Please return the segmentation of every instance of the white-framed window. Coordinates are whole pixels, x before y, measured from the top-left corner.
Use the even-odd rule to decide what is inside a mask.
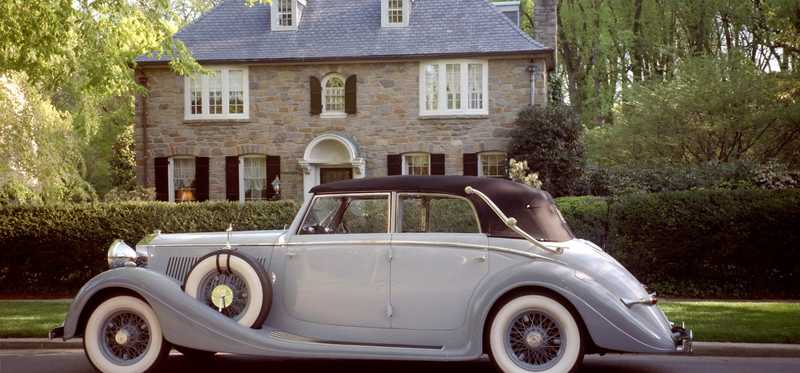
[[[190,156],[178,156],[169,158],[169,165],[168,169],[169,177],[169,202],[188,202],[196,200],[196,179],[195,175],[196,171],[195,158]]]
[[[267,181],[267,157],[263,155],[245,155],[240,157],[239,166],[239,195],[240,202],[266,200],[267,196],[269,179]]]
[[[446,60],[444,61],[428,61],[420,63],[420,116],[469,115],[488,115],[488,60]]]
[[[248,67],[209,67],[210,74],[187,77],[185,81],[185,120],[213,120],[236,119],[249,119]]]
[[[303,0],[273,0],[271,3],[271,30],[276,31],[288,31],[297,30],[300,19],[306,2]]]
[[[345,117],[345,80],[341,75],[335,74],[331,74],[322,79],[322,100],[323,106],[322,117]]]
[[[426,153],[408,153],[402,155],[402,175],[423,176],[431,175],[431,161],[430,154]]]
[[[405,27],[409,25],[410,7],[410,0],[381,0],[382,20],[382,27]]]
[[[479,154],[478,161],[478,170],[479,176],[492,177],[507,177],[507,154],[503,152],[484,152]]]

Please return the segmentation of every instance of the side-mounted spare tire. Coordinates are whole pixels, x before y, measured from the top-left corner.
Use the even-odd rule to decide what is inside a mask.
[[[268,315],[271,307],[272,295],[272,289],[270,281],[265,269],[257,262],[246,255],[232,250],[221,250],[209,254],[200,259],[191,269],[184,282],[184,288],[186,293],[244,326],[254,328],[260,328]]]

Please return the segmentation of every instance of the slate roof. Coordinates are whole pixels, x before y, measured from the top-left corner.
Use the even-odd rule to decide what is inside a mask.
[[[381,28],[381,0],[308,0],[297,31],[270,31],[270,6],[266,4],[249,7],[241,0],[226,0],[177,33],[175,37],[184,42],[198,62],[283,62],[402,58],[407,57],[448,57],[477,55],[540,54],[551,55],[552,51],[519,30],[513,23],[486,0],[412,0],[410,25],[402,28]],[[155,63],[168,61],[168,57],[141,56],[136,61],[140,63]]]

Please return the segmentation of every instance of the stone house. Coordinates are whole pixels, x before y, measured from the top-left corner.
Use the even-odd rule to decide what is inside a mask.
[[[280,198],[303,199],[311,186],[343,179],[406,174],[505,176],[506,151],[517,113],[529,104],[544,105],[547,100],[547,74],[554,66],[556,0],[536,0],[537,41],[519,30],[519,2],[490,3],[486,0],[272,0],[271,4],[248,6],[241,0],[227,0],[184,28],[176,35],[211,74],[183,77],[170,70],[167,59],[156,56],[139,57],[136,70],[139,81],[150,93],[137,98],[135,132],[138,181],[144,186],[155,187],[159,201],[225,200],[244,201]]]

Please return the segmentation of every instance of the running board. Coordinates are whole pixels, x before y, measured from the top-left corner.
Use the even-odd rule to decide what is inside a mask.
[[[378,344],[358,343],[354,342],[334,341],[330,341],[322,340],[296,335],[286,332],[274,330],[269,333],[273,338],[289,342],[294,342],[311,343],[321,345],[335,345],[342,346],[365,347],[380,347],[402,349],[433,350],[444,350],[444,346],[426,346],[404,345]]]

